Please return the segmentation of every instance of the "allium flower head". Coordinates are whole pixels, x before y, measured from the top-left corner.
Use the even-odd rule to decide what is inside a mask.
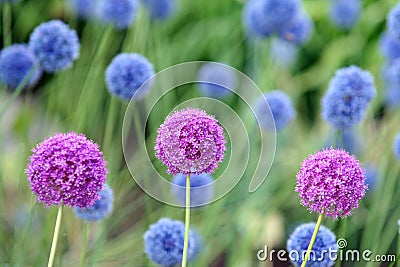
[[[139,54],[133,53],[122,53],[115,57],[107,68],[105,75],[107,87],[110,93],[117,96],[122,99],[129,100],[133,97],[136,100],[143,98],[150,88],[151,86],[150,82],[146,84],[146,88],[141,89],[140,93],[135,94],[138,89],[152,76],[154,75],[154,71],[153,66],[146,58]]]
[[[292,102],[288,95],[280,90],[274,90],[262,95],[266,99],[272,113],[273,121],[270,118],[269,114],[264,114],[265,109],[263,107],[264,99],[257,100],[254,106],[255,113],[257,114],[260,119],[260,126],[268,130],[272,130],[276,128],[278,131],[282,129],[296,117],[296,111],[293,106]]]
[[[347,151],[331,148],[316,153],[304,160],[297,176],[296,192],[298,192],[301,199],[301,204],[310,210],[335,219],[338,217],[345,217],[350,215],[353,209],[358,207],[358,201],[364,197],[367,186],[364,184],[365,180],[364,172],[360,165],[359,161],[353,156],[349,155]]]
[[[289,66],[293,64],[297,58],[299,47],[295,44],[279,38],[274,38],[271,40],[270,49],[270,54],[274,61],[275,62],[284,66]]]
[[[205,111],[191,108],[187,108],[176,112],[168,116],[158,130],[158,134],[155,149],[157,158],[161,160],[168,168],[167,172],[171,174],[176,174],[180,173],[185,174],[192,174],[211,173],[218,167],[218,163],[222,161],[224,157],[225,145],[225,140],[222,126],[220,126],[217,120],[212,116],[208,115]]]
[[[114,198],[112,189],[106,184],[105,184],[102,190],[98,193],[100,197],[96,201],[92,206],[82,208],[78,207],[74,207],[73,210],[77,217],[83,220],[90,221],[96,221],[100,220],[109,215],[112,210],[113,206],[113,198]]]
[[[388,14],[387,19],[387,28],[390,34],[395,38],[400,40],[400,3],[399,3],[394,7],[392,8]]]
[[[105,162],[97,144],[89,140],[83,135],[70,132],[64,134],[60,133],[43,141],[34,148],[28,164],[26,170],[31,189],[38,196],[38,201],[44,203],[48,206],[61,204],[73,207],[80,207],[82,208],[93,205],[99,197],[98,192],[101,190],[106,179],[107,170]]]
[[[268,22],[272,27],[274,31],[278,31],[280,27],[292,21],[299,12],[300,8],[300,1],[296,0],[264,0],[261,8]]]
[[[167,19],[171,16],[174,11],[176,7],[175,6],[176,4],[174,0],[141,0],[144,6],[149,10],[151,18],[157,20],[163,20]]]
[[[312,252],[308,261],[306,265],[308,267],[329,267],[334,265],[332,258],[337,253],[338,249],[336,238],[333,232],[323,225],[321,225],[317,234],[315,242],[312,248]],[[296,228],[290,236],[287,242],[287,248],[289,255],[289,257],[294,266],[300,267],[303,261],[304,256],[306,252],[314,230],[316,223],[310,223],[302,224]]]
[[[259,37],[268,37],[272,34],[274,30],[265,17],[262,8],[263,0],[251,0],[247,1],[243,10],[243,22],[245,30],[252,36]]]
[[[229,90],[235,90],[237,86],[237,79],[234,71],[226,66],[213,63],[206,63],[199,69],[197,80],[198,78],[199,83],[198,85],[200,93],[205,96],[214,97],[223,97],[228,95],[232,92]]]
[[[190,204],[192,207],[201,206],[206,204],[210,201],[213,196],[213,187],[209,185],[213,182],[212,177],[208,174],[205,173],[201,174],[194,174],[190,176]],[[175,197],[180,205],[184,206],[186,198],[186,175],[178,174],[172,179],[172,183],[179,186],[178,188],[175,186],[172,187],[172,192]]]
[[[77,59],[79,55],[80,46],[78,37],[75,30],[69,28],[64,22],[57,20],[53,20],[48,22],[43,23],[36,27],[30,36],[29,43],[29,47],[37,57],[42,67],[46,72],[53,73],[66,69],[72,66],[73,61]]]
[[[279,31],[279,36],[283,39],[287,41],[292,43],[301,45],[306,43],[311,37],[313,33],[314,27],[313,23],[311,19],[307,14],[303,12],[299,12],[299,14],[291,21],[283,26]]]
[[[331,80],[327,91],[322,100],[323,114],[324,119],[337,128],[348,128],[360,122],[364,118],[366,109],[371,101],[376,95],[376,90],[374,86],[374,80],[372,75],[367,71],[365,71],[355,66],[351,66],[337,70],[334,76]]]
[[[12,89],[16,89],[20,85],[24,78],[29,76],[28,80],[26,81],[25,88],[33,86],[37,83],[41,76],[42,72],[38,64],[38,62],[34,54],[30,51],[26,45],[20,44],[15,44],[1,50],[0,55],[0,82],[3,83]]]
[[[118,29],[123,29],[128,28],[132,24],[136,17],[137,11],[140,3],[136,0],[99,0],[98,9],[98,13],[99,19],[105,23],[114,25]]]
[[[381,34],[381,36],[379,42],[380,49],[383,55],[386,59],[390,61],[400,58],[400,39],[394,37],[390,34],[387,32],[385,32]]]
[[[68,1],[67,3],[74,13],[78,16],[82,18],[89,18],[94,16],[95,15],[96,5],[97,0],[66,0]]]
[[[338,27],[345,29],[350,29],[357,21],[361,12],[361,0],[331,0],[330,18],[332,23]]]
[[[184,224],[179,221],[172,220],[168,218],[161,218],[160,220],[150,226],[148,230],[144,233],[145,252],[151,260],[161,266],[170,267],[180,264],[182,260],[184,241]],[[188,243],[188,260],[190,261],[194,254],[195,239],[191,230],[189,230]]]

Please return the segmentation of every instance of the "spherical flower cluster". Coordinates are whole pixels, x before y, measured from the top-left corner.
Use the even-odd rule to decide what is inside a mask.
[[[361,12],[361,0],[332,0],[330,10],[330,19],[332,23],[338,27],[345,29],[349,29],[353,27],[353,26],[357,21]]]
[[[367,187],[364,183],[365,179],[364,172],[356,158],[350,155],[346,151],[338,149],[331,148],[316,153],[304,160],[297,176],[296,192],[298,192],[301,199],[301,204],[309,208],[309,210],[320,213],[333,218],[349,216],[354,208],[358,208],[358,201],[364,197]]]
[[[157,20],[164,20],[169,18],[172,14],[175,9],[175,7],[176,3],[172,0],[142,0],[143,5],[149,10],[151,18]]]
[[[237,78],[234,70],[229,67],[225,65],[213,63],[206,63],[199,69],[197,80],[198,78],[199,83],[198,85],[200,93],[205,96],[212,97],[223,97],[228,95],[232,92],[229,90],[235,90],[237,86]]]
[[[73,210],[77,217],[83,220],[90,221],[97,221],[102,219],[111,213],[113,206],[113,198],[114,198],[112,189],[106,184],[105,184],[102,190],[98,193],[100,198],[96,200],[96,202],[91,206],[82,208],[78,207],[74,207]]]
[[[212,184],[213,180],[209,174],[204,173],[202,174],[194,174],[190,176],[190,206],[193,207],[201,206],[206,204],[210,201],[213,196],[213,188]],[[180,205],[185,206],[186,194],[186,175],[178,174],[172,179],[172,183],[180,187],[172,186],[172,192],[175,197]]]
[[[312,248],[313,253],[310,254],[310,257],[306,265],[308,267],[329,267],[334,265],[333,256],[335,256],[338,250],[337,242],[336,241],[336,237],[333,232],[323,225],[321,225],[317,234],[315,242]],[[307,224],[302,224],[297,227],[290,236],[287,242],[287,248],[289,255],[289,257],[294,266],[300,267],[303,261],[304,256],[306,252],[314,230],[316,223],[305,223]]]
[[[144,233],[145,252],[151,260],[161,266],[170,267],[180,264],[182,260],[184,241],[184,224],[179,221],[172,220],[168,218],[161,218],[160,220],[150,226],[148,230]],[[188,244],[188,260],[190,261],[193,257],[195,249],[195,240],[192,231],[189,229]]]
[[[323,114],[324,119],[337,128],[348,128],[360,122],[364,118],[366,110],[370,102],[376,95],[376,90],[374,86],[374,80],[372,75],[367,71],[365,71],[355,66],[348,67],[337,70],[333,78],[331,79],[328,90],[322,100]]]
[[[107,68],[105,74],[107,87],[110,93],[124,100],[130,100],[132,97],[136,100],[143,98],[151,87],[151,82],[147,82],[138,92],[138,90],[150,77],[154,75],[154,71],[153,66],[146,58],[139,54],[133,53],[122,53],[115,57]]]
[[[267,93],[263,94],[262,98],[257,100],[254,106],[254,110],[257,116],[260,120],[259,123],[261,127],[268,130],[272,130],[276,128],[277,131],[281,130],[288,124],[296,117],[296,111],[293,106],[291,99],[283,91],[279,90],[274,90]],[[266,114],[267,109],[264,106],[266,100],[268,104],[271,111],[273,120],[271,120],[271,116],[268,114]]]
[[[3,83],[12,89],[16,89],[23,81],[25,84],[25,88],[33,86],[38,82],[42,74],[39,64],[34,54],[30,51],[26,45],[20,44],[16,44],[5,48],[0,52],[0,82]],[[25,76],[26,80],[24,81]]]
[[[98,192],[101,190],[106,179],[107,170],[105,162],[97,144],[89,140],[83,135],[77,134],[73,132],[64,133],[60,133],[43,141],[34,148],[28,164],[26,170],[31,189],[38,196],[38,201],[44,203],[48,206],[53,205],[64,205],[82,208],[93,205],[99,197]]]
[[[388,14],[387,19],[387,28],[389,32],[394,38],[399,39],[400,39],[400,3],[396,5],[396,6],[392,8]]]
[[[394,37],[386,31],[387,32],[382,33],[379,42],[380,49],[383,55],[387,60],[391,61],[400,58],[400,39],[398,39]]]
[[[277,38],[273,38],[271,41],[270,46],[270,54],[274,61],[275,62],[284,66],[289,66],[293,64],[297,58],[298,53],[299,49],[298,46],[288,41]]]
[[[157,158],[161,160],[168,168],[167,172],[171,174],[191,174],[212,173],[224,157],[225,145],[225,140],[222,126],[220,126],[217,120],[212,116],[208,115],[205,111],[192,108],[188,108],[175,112],[168,116],[158,130],[158,134],[155,149]]]
[[[253,36],[264,37],[269,37],[273,33],[271,28],[265,18],[262,7],[264,1],[254,0],[249,0],[246,4],[243,10],[243,23],[246,30],[249,34]]]
[[[279,31],[279,36],[288,42],[301,45],[306,43],[311,38],[314,28],[313,22],[309,16],[305,12],[301,12],[287,24],[284,25]]]
[[[72,66],[73,61],[77,59],[79,55],[80,46],[78,37],[76,32],[63,22],[58,20],[54,20],[43,23],[36,27],[30,36],[29,43],[29,47],[38,59],[42,67],[46,72],[53,73],[66,69]]]
[[[94,16],[95,14],[97,0],[68,0],[68,4],[71,9],[78,17],[85,18],[89,18]]]
[[[129,27],[133,22],[135,20],[139,4],[137,0],[99,0],[98,9],[98,16],[100,20],[107,24],[112,24],[118,29],[124,29]]]

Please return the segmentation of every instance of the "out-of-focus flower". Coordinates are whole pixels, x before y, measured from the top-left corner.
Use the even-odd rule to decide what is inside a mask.
[[[141,1],[145,7],[149,10],[151,18],[157,20],[164,20],[170,18],[173,13],[176,7],[176,2],[173,0],[141,0]]]
[[[381,36],[379,42],[380,49],[383,55],[387,60],[391,61],[400,58],[400,39],[398,39],[394,37],[387,32],[385,32],[381,34]]]
[[[232,92],[229,90],[235,90],[237,86],[237,78],[235,74],[234,70],[227,66],[221,64],[211,63],[205,63],[199,70],[197,79],[199,80],[198,86],[200,93],[205,96],[214,97],[223,97],[228,95]]]
[[[353,26],[357,21],[360,15],[361,11],[361,0],[331,0],[330,15],[330,19],[335,26],[345,29],[349,29],[353,27]]]
[[[129,27],[134,21],[136,17],[139,4],[138,0],[99,0],[98,7],[98,16],[100,20],[107,24],[112,24],[118,29],[124,29]]]
[[[210,185],[213,181],[212,177],[208,174],[204,173],[202,174],[194,174],[190,176],[190,203],[191,207],[201,206],[206,204],[210,201],[213,196],[214,191],[212,185]],[[184,206],[186,197],[186,175],[178,174],[172,179],[172,183],[180,187],[172,186],[172,192],[175,197],[180,205]]]
[[[313,22],[309,16],[304,12],[300,12],[292,21],[282,27],[279,31],[279,36],[283,39],[287,41],[295,44],[302,45],[306,43],[311,37],[313,33],[314,27]]]
[[[395,38],[400,40],[400,3],[399,3],[391,9],[387,16],[387,28],[389,33]]]

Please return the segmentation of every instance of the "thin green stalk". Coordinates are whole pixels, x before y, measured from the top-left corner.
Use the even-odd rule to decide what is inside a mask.
[[[110,99],[109,108],[107,118],[105,131],[103,143],[103,147],[108,151],[109,151],[111,156],[112,139],[115,123],[117,110],[117,106],[116,105],[117,101],[114,96],[113,98],[111,95]]]
[[[322,222],[323,217],[322,213],[320,213],[314,230],[313,234],[308,247],[307,250],[305,257],[303,260],[301,267],[305,267],[308,261],[311,251],[316,239],[317,235],[318,232]]]
[[[56,249],[57,245],[60,228],[62,215],[63,204],[60,204],[57,216],[54,233],[52,243],[51,249],[48,262],[48,267],[52,267],[53,266]]]
[[[80,266],[85,267],[83,266],[88,266],[86,265],[85,264],[86,254],[88,243],[89,227],[89,223],[85,222],[84,224],[83,233],[83,238],[81,252],[80,262]]]
[[[2,20],[3,26],[3,47],[7,47],[7,46],[11,45],[12,41],[11,34],[11,26],[12,16],[11,7],[11,3],[7,2],[3,3],[3,22]]]
[[[188,174],[186,180],[186,193],[185,222],[185,229],[184,244],[182,260],[182,267],[186,267],[187,263],[188,245],[189,234],[190,216],[190,174]]]

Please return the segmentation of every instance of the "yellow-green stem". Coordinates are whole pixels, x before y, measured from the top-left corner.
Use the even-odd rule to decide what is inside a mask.
[[[318,232],[322,222],[323,216],[324,215],[320,214],[319,215],[314,231],[308,247],[307,250],[306,254],[303,260],[301,267],[305,267],[308,261],[311,251],[316,239],[317,235]]]
[[[81,252],[80,262],[80,266],[84,267],[85,265],[86,254],[88,242],[89,228],[89,223],[85,222],[84,225],[83,234],[83,238]]]
[[[185,227],[184,244],[182,260],[182,267],[186,267],[187,263],[188,245],[189,234],[190,216],[190,174],[188,174],[186,180],[186,195],[185,214]]]
[[[57,216],[54,233],[52,243],[51,249],[48,262],[48,267],[52,267],[53,266],[56,249],[57,245],[60,228],[62,215],[63,204],[60,204]]]

